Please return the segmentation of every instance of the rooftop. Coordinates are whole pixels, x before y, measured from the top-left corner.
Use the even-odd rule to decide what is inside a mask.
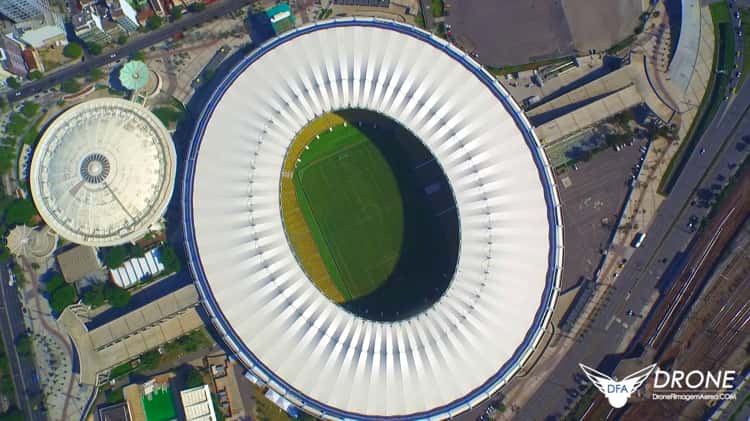
[[[96,250],[92,247],[78,245],[58,255],[57,258],[58,264],[65,280],[69,283],[73,283],[86,277],[98,271],[103,266],[98,258]]]

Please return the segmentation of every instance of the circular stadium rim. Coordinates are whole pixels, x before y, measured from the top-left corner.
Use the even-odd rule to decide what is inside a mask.
[[[535,349],[550,318],[558,295],[562,263],[562,228],[559,202],[549,164],[537,138],[524,114],[501,85],[483,68],[465,53],[446,41],[416,27],[384,19],[351,17],[313,23],[295,29],[265,42],[231,69],[220,82],[200,114],[188,149],[182,196],[182,220],[185,231],[185,245],[188,256],[188,265],[199,290],[203,304],[225,343],[252,363],[247,369],[255,373],[261,373],[270,380],[268,385],[296,405],[313,414],[341,419],[377,420],[443,418],[465,412],[488,398],[503,386],[522,366]],[[543,295],[532,325],[511,358],[481,385],[455,401],[426,411],[406,415],[378,416],[348,412],[315,400],[296,389],[267,367],[252,352],[237,335],[214,298],[204,271],[196,243],[192,208],[193,190],[198,152],[206,128],[217,105],[234,81],[252,64],[274,48],[297,37],[323,29],[350,26],[371,27],[395,31],[425,42],[449,56],[468,70],[500,101],[521,132],[534,161],[542,183],[549,227],[549,247],[547,272]]]

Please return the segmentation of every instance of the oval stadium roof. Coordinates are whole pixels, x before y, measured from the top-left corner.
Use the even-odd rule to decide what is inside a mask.
[[[174,185],[176,156],[171,137],[160,121],[148,110],[131,102],[119,99],[105,98],[88,101],[70,108],[55,119],[45,131],[32,157],[30,181],[32,197],[44,221],[61,236],[75,243],[94,246],[111,246],[134,240],[147,232],[149,227],[161,218],[171,197]]]
[[[532,354],[548,321],[557,296],[563,247],[558,202],[549,165],[524,115],[502,87],[463,52],[421,30],[389,21],[357,18],[324,22],[302,27],[262,45],[225,76],[202,113],[188,156],[183,198],[183,212],[190,266],[207,309],[224,339],[246,366],[283,396],[310,413],[337,419],[444,418],[464,411],[504,385]],[[327,112],[349,108],[367,109],[391,117],[424,141],[444,170],[454,192],[460,220],[460,251],[456,275],[442,297],[429,309],[413,317],[397,322],[377,322],[357,317],[326,298],[305,275],[287,241],[281,217],[279,191],[282,164],[288,145],[305,124]]]

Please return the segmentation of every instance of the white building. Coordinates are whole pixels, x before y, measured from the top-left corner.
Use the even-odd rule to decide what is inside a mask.
[[[193,388],[184,390],[180,392],[180,397],[182,402],[182,406],[186,421],[215,421],[217,420],[211,396],[209,385],[203,385]]]
[[[0,3],[0,13],[16,23],[33,19],[43,18],[44,16],[52,13],[49,4],[47,0],[2,0]]]
[[[100,247],[117,245],[137,240],[158,225],[172,195],[176,170],[176,153],[170,134],[159,120],[148,109],[129,101],[111,98],[101,98],[78,104],[62,113],[48,126],[37,145],[32,159],[29,178],[32,196],[41,216],[52,229],[65,239],[80,244]]]
[[[121,288],[128,288],[135,285],[146,277],[160,273],[164,270],[164,266],[159,257],[159,249],[151,249],[142,257],[138,257],[127,260],[121,267],[111,270],[110,275],[113,282]]]

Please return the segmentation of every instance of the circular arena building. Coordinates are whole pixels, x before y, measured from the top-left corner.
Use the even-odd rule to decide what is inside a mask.
[[[47,127],[35,150],[30,167],[30,184],[33,200],[44,221],[63,238],[79,244],[94,246],[112,246],[136,240],[142,236],[163,216],[173,192],[176,169],[176,152],[169,133],[163,125],[149,110],[126,100],[105,98],[91,100],[72,107],[61,114]]]
[[[558,200],[550,168],[525,116],[504,89],[473,60],[447,42],[414,27],[383,20],[358,18],[328,21],[298,28],[260,46],[220,80],[198,121],[187,159],[182,202],[189,264],[205,306],[217,330],[239,360],[264,384],[307,412],[330,419],[444,419],[469,410],[506,384],[537,348],[556,301],[562,258],[562,236]],[[380,226],[379,209],[393,205],[367,202],[395,191],[402,196],[393,215],[405,214],[394,230],[404,241],[382,240],[383,247],[401,248],[420,263],[403,262],[403,256],[389,260],[387,281],[350,297],[335,297],[328,290],[347,279],[347,252],[373,249],[377,235],[360,237],[337,248],[335,242],[362,226]],[[384,176],[379,194],[357,191],[372,170],[392,167],[394,176]],[[372,139],[360,165],[341,166],[356,156],[347,134],[356,139]],[[329,259],[319,246],[306,249],[299,238],[308,226],[317,245],[333,243]],[[295,222],[293,206],[309,199],[313,209]],[[309,256],[319,254],[324,262],[316,268]],[[424,218],[409,218],[411,208],[418,208]],[[388,305],[402,296],[412,297],[395,307]],[[318,272],[331,274],[329,288]],[[348,212],[362,201],[362,214]],[[423,222],[418,230],[409,228],[415,220]],[[321,208],[340,219],[326,219]],[[405,237],[429,236],[429,242]],[[364,259],[353,270],[369,265]]]

